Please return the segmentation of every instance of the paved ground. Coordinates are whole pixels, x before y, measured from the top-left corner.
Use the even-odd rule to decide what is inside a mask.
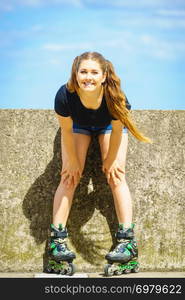
[[[185,272],[141,272],[137,273],[133,273],[116,276],[113,277],[124,278],[185,278]],[[4,272],[0,273],[0,278],[60,278],[69,277],[69,276],[60,275],[43,273],[12,273],[14,272],[6,273],[2,273]],[[100,273],[83,273],[77,272],[72,276],[70,276],[70,278],[103,278],[105,277],[103,273],[99,272]]]

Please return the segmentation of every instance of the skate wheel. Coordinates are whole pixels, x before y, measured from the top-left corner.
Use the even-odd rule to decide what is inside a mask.
[[[113,276],[114,274],[114,270],[113,272],[111,264],[106,264],[104,268],[104,272],[105,276],[109,277],[107,276]]]
[[[75,272],[75,267],[73,263],[69,263],[67,268],[66,273],[67,275],[72,276]]]
[[[128,274],[132,271],[129,269],[125,269],[123,272],[123,274]]]
[[[115,275],[122,275],[122,271],[121,270],[117,270],[113,273],[115,273]]]

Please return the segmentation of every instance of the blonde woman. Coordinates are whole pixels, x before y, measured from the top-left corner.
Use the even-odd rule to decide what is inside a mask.
[[[141,134],[132,121],[129,110],[131,107],[126,97],[120,87],[120,80],[116,74],[112,63],[103,57],[100,53],[94,52],[85,52],[74,59],[70,80],[58,90],[55,100],[55,111],[60,124],[61,130],[62,163],[61,180],[54,197],[53,216],[53,223],[51,227],[51,234],[52,234],[50,246],[53,258],[58,262],[64,260],[70,261],[75,258],[75,254],[69,250],[66,243],[67,233],[66,225],[72,203],[74,193],[82,175],[86,158],[88,148],[93,134],[98,135],[98,140],[100,145],[102,162],[102,170],[106,177],[111,189],[118,221],[118,230],[116,234],[118,244],[114,250],[106,255],[106,259],[111,262],[118,261],[126,262],[137,256],[137,246],[134,236],[132,220],[132,201],[129,189],[125,177],[125,172],[126,156],[128,140],[128,130],[139,140],[145,142],[150,142],[149,139]]]

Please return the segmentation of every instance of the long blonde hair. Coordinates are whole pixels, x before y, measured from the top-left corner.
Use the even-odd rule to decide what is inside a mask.
[[[104,75],[106,72],[106,78],[103,84],[104,89],[104,93],[108,109],[111,115],[122,122],[123,125],[128,128],[128,129],[134,137],[143,142],[152,143],[150,139],[142,134],[138,129],[132,120],[130,111],[126,107],[126,97],[124,93],[121,89],[121,82],[119,78],[116,74],[113,67],[112,63],[104,58],[100,53],[96,52],[86,52],[78,56],[74,59],[71,72],[71,76],[67,84],[67,87],[70,92],[77,92],[79,88],[78,81],[77,83],[76,75],[78,71],[80,65],[83,60],[87,60],[89,59],[97,61],[99,63]]]

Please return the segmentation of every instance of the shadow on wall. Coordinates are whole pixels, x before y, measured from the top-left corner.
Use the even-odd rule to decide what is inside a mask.
[[[71,241],[78,253],[80,253],[84,260],[85,260],[91,264],[95,264],[95,256],[97,260],[98,250],[96,254],[94,242],[91,238],[87,238],[88,234],[83,234],[82,228],[91,218],[96,208],[105,218],[106,218],[112,238],[113,244],[115,244],[115,238],[114,236],[117,224],[113,201],[111,192],[104,175],[101,170],[101,159],[98,141],[94,136],[90,145],[82,178],[79,185],[76,190],[72,207],[69,217],[67,225]],[[52,216],[53,200],[55,192],[60,181],[61,162],[60,129],[59,129],[56,135],[54,142],[53,158],[46,168],[44,173],[36,179],[28,191],[23,202],[23,213],[30,221],[30,231],[35,240],[36,245],[41,244],[46,241],[45,253],[43,255],[43,269],[45,269],[48,258],[48,239],[50,234],[49,227],[52,221]],[[91,180],[93,189],[89,194],[88,189],[89,180]],[[96,227],[96,231],[98,231],[97,224],[92,225]]]

